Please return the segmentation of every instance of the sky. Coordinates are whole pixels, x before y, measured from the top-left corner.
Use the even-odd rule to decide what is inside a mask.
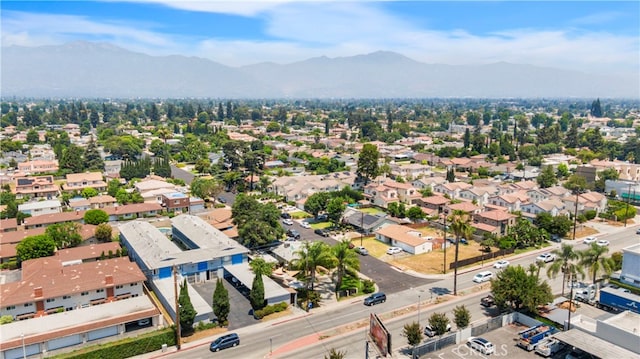
[[[287,64],[319,56],[334,58],[366,54],[381,50],[397,52],[419,62],[457,65],[507,62],[575,70],[594,74],[636,76],[640,75],[640,1],[434,1],[243,1],[116,0],[94,1],[11,1],[1,0],[1,46],[25,46],[57,45],[79,40],[105,42],[130,50],[156,56],[173,55],[197,56],[235,67],[262,62]]]

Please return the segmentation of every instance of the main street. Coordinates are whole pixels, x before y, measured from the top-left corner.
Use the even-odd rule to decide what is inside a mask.
[[[332,307],[321,308],[280,321],[262,323],[237,330],[241,338],[241,346],[216,354],[220,358],[268,358],[270,351],[278,354],[278,350],[299,339],[314,335],[328,335],[325,339],[319,342],[311,342],[303,347],[304,354],[296,349],[279,354],[277,358],[322,358],[329,348],[346,350],[350,353],[363,353],[357,357],[364,357],[365,328],[358,328],[355,324],[367,320],[370,313],[390,313],[405,308],[406,313],[384,322],[392,334],[392,342],[403,346],[407,340],[399,335],[404,324],[418,319],[417,305],[419,295],[421,304],[420,321],[424,326],[427,319],[434,311],[450,313],[455,305],[465,304],[472,312],[472,321],[477,320],[490,313],[483,310],[479,305],[479,298],[488,292],[488,283],[481,286],[472,282],[472,277],[480,270],[492,270],[492,263],[485,263],[483,268],[477,267],[472,270],[461,270],[458,280],[459,292],[465,296],[446,301],[438,305],[428,305],[432,300],[432,293],[436,298],[438,292],[431,289],[452,290],[453,279],[451,275],[439,281],[388,295],[387,302],[371,307],[364,306],[361,299],[340,302]],[[637,226],[626,228],[614,228],[610,234],[598,234],[597,238],[610,240],[610,254],[625,247],[638,243],[638,237],[635,233]],[[190,344],[179,352],[165,355],[171,358],[209,358],[208,341],[203,341],[196,344]],[[543,250],[529,253],[511,261],[511,265],[520,265],[528,267],[539,253],[548,252],[561,245],[555,244]],[[560,294],[562,283],[561,275],[554,279],[547,278],[544,267],[539,274],[549,282],[554,293]],[[575,245],[578,250],[587,249],[580,239],[575,242],[571,241],[565,242]],[[348,333],[341,333],[341,329],[349,324],[352,330]]]

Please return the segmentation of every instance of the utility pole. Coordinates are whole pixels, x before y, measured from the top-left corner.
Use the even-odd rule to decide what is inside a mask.
[[[177,269],[175,265],[172,267],[173,271],[174,286],[175,306],[175,313],[176,335],[176,346],[179,351],[181,348],[181,331],[180,322],[179,303],[178,299],[177,278]]]
[[[363,246],[363,238],[365,229],[364,228],[364,211],[361,210],[361,241],[360,245]]]
[[[573,273],[570,273],[570,277],[569,275],[570,281],[569,280],[570,286],[570,297],[569,304],[570,302],[569,308],[567,324],[567,329],[565,330],[569,330],[571,329],[570,325],[571,321],[571,316],[573,305],[573,288],[574,286],[572,284]]]
[[[576,199],[574,215],[574,220],[573,237],[574,242],[576,238],[577,220],[577,215],[578,205],[579,195],[581,191],[581,190],[577,188],[574,190],[576,195]]]
[[[446,274],[447,270],[446,269],[446,250],[447,244],[446,246],[447,241],[446,236],[447,232],[446,217],[446,213],[443,217],[444,222],[443,233],[443,243],[444,255],[443,274]]]

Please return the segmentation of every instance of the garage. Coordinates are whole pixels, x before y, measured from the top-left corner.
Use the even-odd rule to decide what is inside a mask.
[[[118,335],[118,327],[116,326],[111,326],[113,327],[109,327],[96,330],[89,332],[88,333],[88,341],[90,341],[112,336]]]
[[[32,344],[24,346],[24,352],[22,347],[20,347],[4,351],[4,359],[15,359],[27,357],[41,353],[39,344]]]
[[[73,335],[60,338],[53,339],[47,342],[47,347],[49,351],[50,351],[66,347],[71,346],[82,343],[81,335],[77,334],[78,335]]]

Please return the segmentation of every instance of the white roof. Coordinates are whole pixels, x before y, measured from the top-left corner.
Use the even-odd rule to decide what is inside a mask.
[[[247,287],[251,288],[255,276],[250,267],[249,263],[245,262],[241,264],[231,265],[225,265],[224,268]],[[262,276],[265,293],[265,300],[272,298],[277,298],[289,295],[289,291],[284,288],[267,276]]]
[[[61,207],[61,205],[60,201],[56,200],[44,200],[46,201],[29,202],[19,205],[18,208],[20,211],[27,210],[41,209],[50,208],[54,208]]]

